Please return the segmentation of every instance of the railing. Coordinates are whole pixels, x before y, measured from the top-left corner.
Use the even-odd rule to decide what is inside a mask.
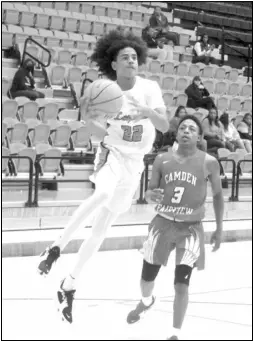
[[[45,68],[49,66],[51,62],[51,54],[50,50],[49,50],[35,40],[29,37],[25,41],[24,48],[23,52],[21,66],[24,62],[26,54],[27,55],[32,59],[34,60],[43,67]],[[34,44],[39,46],[39,47],[47,52],[49,56],[47,64],[45,64],[33,55],[32,55],[28,52],[27,51],[27,46],[29,42],[32,42]]]
[[[41,182],[45,183],[58,182],[56,183],[63,182],[71,182],[69,183],[78,182],[90,182],[90,180],[88,179],[67,179],[69,180],[63,179],[48,179],[42,178],[41,180],[39,176],[40,170],[40,161],[44,159],[63,160],[83,160],[83,156],[69,156],[51,157],[47,157],[43,155],[36,160],[35,165],[35,184],[34,197],[33,206],[38,207],[38,197],[39,183]]]
[[[2,156],[2,159],[9,159],[7,160],[14,159],[28,159],[29,161],[29,178],[27,179],[19,179],[14,177],[8,178],[2,178],[2,183],[28,183],[28,199],[26,203],[25,202],[25,207],[31,207],[33,206],[32,202],[32,198],[33,180],[33,160],[28,156],[17,156],[12,155],[8,156]]]
[[[231,196],[229,197],[229,201],[239,201],[237,200],[236,199],[235,192],[236,174],[236,164],[235,160],[231,159],[223,158],[219,158],[218,161],[220,165],[221,170],[223,174],[222,175],[226,177],[225,173],[223,169],[222,163],[221,162],[223,161],[228,162],[232,162],[233,167],[232,170],[232,175],[231,192]]]
[[[241,173],[241,164],[245,162],[247,163],[248,162],[252,163],[252,160],[239,160],[239,162],[237,164],[237,169],[236,182],[236,186],[235,201],[239,201],[239,185]],[[252,176],[252,173],[251,174]],[[251,180],[252,182],[252,179]]]

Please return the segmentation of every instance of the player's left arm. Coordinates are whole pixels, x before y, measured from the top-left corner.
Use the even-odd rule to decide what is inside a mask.
[[[166,109],[164,108],[157,108],[153,110],[154,109],[147,108],[149,109],[147,112],[147,116],[151,121],[155,128],[163,133],[166,133],[169,129],[169,124],[168,120],[166,116]]]
[[[221,237],[223,229],[224,204],[224,200],[221,182],[220,173],[220,167],[219,163],[214,157],[208,156],[207,157],[207,165],[206,163],[208,173],[208,177],[211,184],[213,199],[213,205],[215,214],[216,224],[216,230],[213,234],[211,238],[211,244],[215,243],[213,250],[214,251],[218,250],[220,246],[221,241]]]

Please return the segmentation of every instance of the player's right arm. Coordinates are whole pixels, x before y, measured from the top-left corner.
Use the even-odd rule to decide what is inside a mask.
[[[153,165],[151,179],[149,183],[149,187],[145,194],[145,198],[148,203],[152,204],[156,204],[160,203],[163,199],[164,195],[163,194],[164,190],[159,188],[162,174],[162,168],[161,170],[162,164],[162,154],[161,154],[156,157],[156,158]]]

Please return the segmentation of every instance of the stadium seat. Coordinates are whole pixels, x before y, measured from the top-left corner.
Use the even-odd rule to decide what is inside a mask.
[[[19,96],[21,97],[16,97],[15,100],[17,103],[19,109],[24,106],[25,103],[30,102],[30,98],[29,100],[28,98],[24,96]]]
[[[246,160],[250,160],[251,162],[242,162],[241,165],[241,169],[244,177],[247,173],[250,175],[251,178],[252,176],[252,153],[247,153],[244,157],[243,159]]]
[[[63,18],[63,30],[66,32],[76,32],[77,30],[77,25],[78,19],[69,11],[62,10],[58,10],[58,15]]]
[[[91,34],[92,30],[92,22],[86,18],[86,15],[85,18],[79,19],[78,32],[79,33],[84,34],[82,33],[87,34]]]
[[[175,74],[175,63],[172,61],[165,61],[162,69],[164,74],[168,75],[172,75]]]
[[[3,178],[9,175],[10,171],[9,169],[8,162],[9,159],[5,158],[2,157],[9,157],[10,153],[9,149],[5,147],[2,147],[2,154],[1,154],[2,156],[1,161],[2,161],[1,165],[2,171],[2,178]]]
[[[30,6],[30,11],[35,14],[35,27],[39,29],[48,29],[49,27],[49,16],[46,11],[46,9],[44,12],[44,9],[40,7],[36,6]]]
[[[8,127],[6,123],[2,121],[2,146],[6,145],[7,129]]]
[[[241,111],[241,98],[239,97],[235,97],[230,99],[229,110],[238,112]]]
[[[231,83],[229,85],[228,91],[228,95],[232,96],[236,96],[239,95],[240,91],[240,84],[235,82]]]
[[[69,146],[69,141],[71,134],[71,128],[67,124],[63,124],[58,127],[57,127],[55,132],[52,137],[52,135],[51,134],[52,142],[52,146],[55,147],[59,148],[61,151],[65,152],[68,150]]]
[[[60,45],[61,47],[66,49],[70,49],[74,48],[74,42],[71,38],[70,40],[68,33],[59,31],[54,30],[54,37],[60,40]]]
[[[157,60],[153,60],[149,63],[148,67],[148,71],[152,73],[161,73],[161,62]]]
[[[45,2],[40,2],[40,6],[45,9],[48,10],[49,9],[53,9],[53,6],[54,2],[47,1]]]
[[[197,64],[191,64],[189,67],[188,76],[192,77],[199,76],[200,74],[200,66]]]
[[[61,10],[65,11],[66,10],[67,2],[56,1],[54,4],[55,11],[56,10]],[[68,3],[69,9],[69,11],[72,12],[71,8],[70,10],[70,5],[73,3],[71,2]]]
[[[44,156],[49,158],[54,157],[58,159],[42,159],[40,162],[40,178],[49,178],[53,179],[57,175],[61,175],[60,165],[61,153],[60,149],[56,148],[49,148],[49,149],[45,151]]]
[[[215,67],[210,65],[206,65],[203,70],[202,73],[201,77],[202,76],[204,78],[213,78],[214,76],[215,71]]]
[[[14,169],[14,174],[19,177],[24,177],[29,176],[30,164],[29,160],[27,159],[13,159]],[[36,150],[32,148],[28,148],[28,147],[19,151],[18,155],[23,157],[26,156],[31,158],[32,159],[33,169],[33,173],[35,173],[34,170],[34,163],[36,155]]]
[[[228,97],[222,96],[224,97],[218,97],[217,100],[217,108],[222,111],[224,111],[228,109],[229,105],[229,101]]]
[[[99,74],[98,70],[90,68],[91,69],[88,69],[85,75],[85,78],[90,80],[93,81],[99,78]]]
[[[210,94],[213,94],[215,90],[215,80],[211,79],[205,79],[204,81],[203,79],[203,84],[206,89],[207,89]]]
[[[9,147],[10,153],[12,155],[16,155],[22,150],[28,147],[23,143],[17,142],[13,143],[11,143]]]
[[[189,66],[187,63],[180,63],[175,67],[176,73],[176,75],[179,76],[186,76],[188,74]]]
[[[252,99],[244,99],[244,101],[242,103],[242,111],[245,112],[252,112]]]
[[[219,95],[223,95],[227,93],[228,91],[228,85],[226,81],[218,81],[217,83],[216,81],[215,87],[215,91],[214,89],[215,94]]]
[[[248,84],[250,83],[243,85],[240,92],[240,96],[244,97],[248,97],[252,96],[252,84]]]
[[[34,148],[35,148],[37,156],[44,155],[46,151],[52,148],[52,146],[48,143],[40,143],[36,144]]]
[[[236,69],[232,68],[228,74],[228,80],[233,82],[237,82],[239,75],[239,71]]]
[[[16,119],[17,109],[18,111],[18,105],[17,101],[8,99],[9,100],[5,100],[7,101],[2,102],[2,119],[8,118],[12,118]]]
[[[165,90],[174,90],[176,86],[176,81],[175,77],[171,76],[164,76],[162,79],[162,89]]]
[[[89,65],[88,64],[87,53],[83,51],[78,51],[74,57],[73,56],[74,61],[74,65],[77,66]]]
[[[91,141],[90,143],[91,134],[87,128],[86,126],[81,126],[77,131],[72,134],[71,137],[72,147],[74,152],[82,152],[91,150]]]
[[[53,32],[50,30],[41,29],[40,27],[39,32],[40,36],[43,37],[44,37],[45,43],[47,46],[47,48],[54,48],[58,46],[59,48],[60,40],[60,39],[54,36]]]
[[[38,47],[34,45],[30,45],[26,47],[26,52],[27,52],[34,57],[38,59],[39,59],[39,57],[40,51]],[[33,37],[37,42],[42,43],[38,41],[37,37],[33,35],[32,37]],[[25,54],[25,59],[27,59],[31,58],[30,56],[26,55]]]
[[[55,120],[57,119],[59,107],[57,103],[55,102],[49,102],[44,105],[44,109],[41,111],[40,116],[41,120],[43,123],[47,123],[48,120]]]
[[[68,85],[72,82],[80,82],[82,77],[82,70],[81,68],[76,66],[71,66],[73,67],[68,68],[67,76],[66,80]],[[88,70],[88,67],[87,68]]]
[[[226,75],[226,68],[222,67],[217,67],[219,68],[215,68],[214,71],[214,78],[218,80],[222,80],[225,79]]]
[[[177,77],[175,90],[179,92],[184,92],[187,87],[189,84],[189,80],[185,77],[179,77],[178,79]]]
[[[22,122],[24,122],[29,119],[32,119],[37,120],[38,111],[39,107],[37,102],[33,101],[29,101],[23,105],[23,112],[19,114]]]
[[[166,106],[167,107],[169,107],[173,105],[174,100],[173,96],[173,92],[165,91],[164,91],[163,95],[163,99]]]
[[[60,121],[66,123],[68,123],[68,121],[76,121],[78,120],[78,116],[79,114],[78,110],[74,109],[65,109],[61,111],[60,111],[58,116]]]
[[[4,77],[2,77],[2,94],[3,96],[7,95],[8,92],[12,83],[12,80]]]
[[[82,2],[82,13],[85,14],[93,14],[93,9],[95,6],[95,4],[93,3],[86,2]]]
[[[217,152],[218,153],[218,157],[219,159],[222,158],[227,158],[230,153],[230,151],[228,149],[224,148],[219,148]]]
[[[20,19],[20,20],[19,24],[22,26],[28,26],[32,27],[34,26],[34,22],[35,18],[34,17],[34,13],[29,10],[31,9],[27,6],[23,4],[19,3],[15,3],[14,6],[19,13]]]
[[[11,131],[10,130],[9,140],[11,144],[14,143],[19,143],[26,144],[26,140],[28,132],[28,126],[27,124],[22,122],[17,122],[19,123],[16,123]]]
[[[224,175],[229,178],[232,178],[233,170],[233,165],[231,161],[228,161],[224,160],[226,161],[221,161],[222,166],[224,171]],[[240,155],[238,153],[234,152],[229,152],[228,156],[227,154],[227,159],[234,160],[236,164],[237,166],[237,164],[240,159]]]
[[[14,25],[10,24],[8,26],[8,31],[9,33],[14,35],[13,40],[16,44],[24,44],[25,41],[28,37],[28,35],[24,33],[23,29],[19,26]]]
[[[55,65],[51,67],[49,71],[49,76],[50,82],[52,86],[65,86],[65,78],[66,70],[64,66],[62,65]]]
[[[3,2],[2,5],[2,10],[4,13],[4,17],[3,15],[4,21],[4,23],[9,24],[18,25],[19,23],[19,11],[16,9],[15,9],[13,4],[9,2]]]
[[[59,65],[70,64],[71,62],[72,53],[69,50],[65,49],[63,50],[58,51],[57,58],[57,64]]]
[[[152,74],[147,78],[150,80],[157,82],[160,87],[161,85],[161,76],[158,74]]]
[[[182,106],[186,107],[187,102],[188,98],[186,94],[184,93],[180,93],[176,96],[175,105],[178,106]]]
[[[71,12],[75,12],[71,14],[74,16],[77,14],[75,13],[80,13],[81,11],[81,4],[83,3],[79,2],[74,2],[75,1],[71,2],[68,2],[68,11]],[[65,10],[64,8],[61,9]]]
[[[50,127],[48,124],[41,124],[37,126],[36,126],[34,130],[28,134],[30,146],[33,147],[34,147],[38,144],[45,144],[49,143]]]

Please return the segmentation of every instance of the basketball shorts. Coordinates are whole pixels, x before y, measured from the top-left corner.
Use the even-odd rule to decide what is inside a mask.
[[[100,191],[110,196],[106,206],[111,212],[120,213],[126,212],[131,206],[133,198],[139,186],[141,175],[144,169],[143,156],[140,156],[140,159],[134,159],[127,155],[121,153],[113,147],[101,144],[96,155],[94,173],[90,178],[96,185],[96,191]]]
[[[149,225],[148,237],[143,246],[144,258],[148,263],[166,266],[171,251],[176,250],[176,265],[187,265],[193,268],[200,257],[202,247],[201,243],[204,243],[202,223],[200,222],[177,222],[169,220],[157,214]]]

